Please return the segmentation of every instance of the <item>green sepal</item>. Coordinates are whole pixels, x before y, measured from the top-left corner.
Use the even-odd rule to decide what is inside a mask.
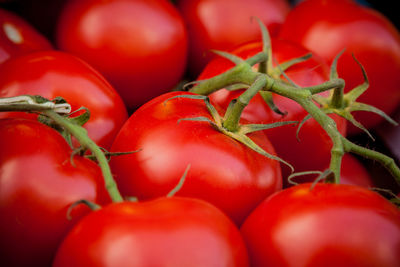
[[[243,134],[247,135],[246,134],[254,132],[263,130],[267,130],[273,128],[284,126],[284,125],[295,124],[300,123],[297,121],[280,121],[282,122],[278,122],[267,124],[245,124],[241,125],[239,129],[239,133]]]
[[[318,177],[322,175],[322,172],[320,171],[306,171],[302,172],[298,172],[290,174],[287,179],[288,179],[288,183],[293,185],[297,185],[298,183],[294,181],[293,182],[293,178],[295,178],[301,176],[317,174],[318,176]]]
[[[165,196],[168,198],[173,197],[182,187],[186,179],[186,178],[191,166],[189,163],[185,170],[183,174],[179,180],[178,184]]]
[[[300,141],[299,134],[300,130],[307,120],[311,119],[313,117],[309,114],[307,115],[306,115],[303,119],[298,125],[298,127],[296,133],[296,138],[299,142]]]
[[[263,99],[264,101],[272,111],[279,115],[285,116],[287,114],[286,110],[285,112],[280,110],[275,104],[273,100],[273,97],[271,92],[267,91],[260,90],[259,93]]]
[[[225,51],[215,50],[210,50],[214,53],[226,59],[227,59],[236,65],[242,63],[246,61],[235,55]]]
[[[281,158],[277,156],[275,156],[267,152],[259,146],[252,140],[247,136],[242,134],[231,132],[224,130],[222,130],[223,133],[243,144],[254,151],[266,157],[271,159],[276,160],[286,165],[290,168],[292,173],[294,171],[294,167],[289,163]]]
[[[68,220],[72,220],[71,213],[74,208],[79,205],[83,204],[87,206],[93,211],[101,209],[101,206],[93,202],[83,199],[81,200],[76,201],[69,206],[67,211],[67,215],[66,216]]]

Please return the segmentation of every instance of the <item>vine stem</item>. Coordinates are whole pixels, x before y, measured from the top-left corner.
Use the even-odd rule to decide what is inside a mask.
[[[42,113],[50,118],[63,127],[75,137],[79,142],[81,146],[88,149],[93,153],[97,160],[102,172],[105,183],[106,188],[113,202],[122,202],[123,198],[118,190],[117,185],[113,177],[106,157],[101,149],[97,145],[94,141],[90,139],[87,133],[86,129],[75,124],[70,122],[62,116],[51,110],[46,110],[42,112]]]
[[[327,82],[314,86],[302,88],[295,87],[282,81],[274,79],[267,74],[252,71],[250,64],[240,63],[240,64],[224,73],[213,77],[198,84],[190,90],[192,92],[203,95],[208,95],[218,90],[231,85],[235,82],[241,84],[248,84],[251,90],[252,86],[261,82],[265,84],[263,90],[278,94],[291,99],[299,104],[318,122],[328,135],[332,141],[331,158],[329,168],[334,173],[334,183],[339,183],[342,157],[345,153],[350,152],[355,153],[370,159],[378,161],[390,171],[400,185],[400,169],[395,163],[393,159],[383,154],[357,145],[351,142],[341,135],[334,120],[329,116],[313,101],[312,96],[318,93],[333,89],[337,92],[342,92],[345,83],[342,79],[333,77]],[[240,103],[239,113],[244,109],[243,103]],[[260,78],[262,74],[263,79]]]

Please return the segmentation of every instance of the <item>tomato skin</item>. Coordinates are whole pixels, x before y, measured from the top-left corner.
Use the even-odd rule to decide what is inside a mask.
[[[10,11],[0,8],[0,64],[10,58],[20,55],[35,51],[42,50],[48,50],[53,49],[52,44],[41,34],[38,31],[22,18]]]
[[[251,17],[258,17],[263,23],[267,25],[271,35],[277,35],[279,27],[284,21],[291,8],[288,0],[249,0],[245,1],[237,0],[181,0],[176,3],[187,25],[189,37],[189,68],[193,75],[197,76],[206,65],[212,58],[214,54],[209,50],[213,49],[220,50],[225,50],[233,48],[241,43],[260,38],[260,30],[256,21]]]
[[[296,137],[297,126],[293,125],[288,125],[266,130],[264,132],[273,145],[278,155],[285,160],[292,164],[296,172],[325,169],[330,161],[330,151],[332,147],[332,143],[329,137],[320,125],[313,119],[308,119],[299,132],[299,141]],[[308,114],[299,104],[285,97],[277,95],[273,96],[276,106],[282,111],[288,113],[284,117],[272,111],[258,93],[250,102],[244,111],[241,117],[252,123],[262,123],[266,124],[281,121],[302,121]],[[314,54],[309,60],[291,67],[285,72],[294,82],[300,86],[309,86],[316,85],[328,80],[328,68],[323,60]],[[310,52],[310,51],[292,42],[273,38],[271,46],[273,51],[273,56],[276,61],[281,63],[291,59],[303,56]],[[231,68],[233,64],[227,60],[220,57],[217,57],[207,65],[198,78],[198,80],[206,79],[217,75]],[[227,108],[231,100],[237,97],[244,90],[239,90],[230,92],[225,89],[213,93],[209,96],[212,101],[223,108]],[[258,41],[253,41],[241,45],[231,51],[234,54],[246,59],[262,51],[262,43]],[[346,135],[346,120],[336,115],[330,115],[335,122],[341,135]],[[283,180],[286,187],[287,185],[287,178],[290,173],[290,169],[282,165]]]
[[[91,115],[90,119],[84,126],[88,131],[89,136],[100,146],[108,149],[120,128],[128,117],[127,111],[119,95],[109,83],[96,71],[86,63],[74,56],[63,52],[55,51],[44,51],[27,54],[7,61],[0,66],[0,97],[9,97],[27,94],[32,95],[40,95],[46,98],[51,99],[60,96],[67,100],[71,105],[73,111],[81,107],[85,107],[89,109]],[[18,112],[0,113],[0,118],[13,117],[36,118],[36,115]]]
[[[67,211],[70,205],[79,200],[85,199],[100,204],[108,204],[110,200],[107,194],[100,169],[93,161],[77,156],[73,158],[74,167],[71,161],[72,151],[61,135],[51,128],[33,120],[19,119],[0,119],[0,228],[0,256],[2,266],[50,266],[56,249],[69,229],[82,217],[89,212],[88,208],[82,205],[74,208],[71,214],[73,220],[67,220]]]
[[[233,223],[218,209],[206,202],[196,199],[172,197],[174,198],[161,198],[146,202],[136,203],[132,202],[114,203],[88,215],[73,228],[60,247],[54,262],[54,267],[73,266],[99,266],[206,266],[248,266],[247,252],[239,231]]]
[[[160,96],[145,104],[132,115],[121,129],[112,146],[111,151],[128,151],[141,150],[136,153],[111,158],[110,164],[121,193],[126,196],[135,196],[142,200],[164,196],[177,185],[186,168],[191,165],[183,186],[177,193],[178,196],[196,197],[209,201],[227,213],[237,224],[241,223],[254,207],[268,195],[280,189],[282,185],[279,161],[269,159],[216,130],[208,122],[184,121],[177,122],[181,119],[203,116],[212,119],[203,101],[185,98],[175,99],[163,103],[171,97],[189,93],[183,92],[172,92]],[[254,133],[249,135],[254,141],[271,154],[275,154],[273,147],[265,136],[261,133]]]
[[[68,1],[61,13],[57,29],[57,45],[62,50],[70,52],[84,59],[102,73],[119,92],[129,110],[133,110],[157,95],[170,91],[181,79],[185,71],[187,55],[187,32],[182,18],[174,6],[168,0],[121,0],[103,1],[89,0],[83,1],[79,0]]]
[[[381,14],[374,10],[357,4],[352,1],[314,0],[307,0],[296,6],[289,14],[281,29],[280,37],[298,42],[321,56],[331,63],[341,50],[346,49],[338,63],[338,75],[346,81],[346,92],[364,82],[360,68],[354,60],[352,54],[361,62],[367,73],[370,84],[369,89],[359,98],[359,102],[370,104],[390,114],[400,105],[400,91],[398,87],[400,80],[398,73],[400,72],[400,34],[390,21]],[[384,118],[369,112],[354,112],[355,118],[369,129],[377,126]],[[350,125],[349,133],[353,135],[362,131]]]
[[[241,228],[241,232],[247,245],[252,266],[399,266],[400,260],[400,213],[397,207],[376,193],[365,188],[349,185],[325,184],[316,184],[314,188],[310,190],[311,184],[303,184],[280,191],[264,201],[246,220]]]

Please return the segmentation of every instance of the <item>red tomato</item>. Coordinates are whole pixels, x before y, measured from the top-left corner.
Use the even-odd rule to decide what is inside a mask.
[[[29,24],[22,18],[11,12],[4,9],[0,9],[0,64],[10,58],[19,55],[39,50],[47,50],[52,49],[51,43],[34,28]]]
[[[290,3],[286,0],[249,0],[245,1],[239,0],[180,0],[177,4],[185,21],[188,28],[189,40],[189,68],[193,75],[197,76],[213,56],[211,49],[224,50],[230,49],[244,42],[260,38],[260,30],[258,24],[251,18],[256,16],[267,26],[272,35],[277,35],[279,27],[284,21],[288,12],[290,11]]]
[[[111,151],[131,151],[141,149],[136,153],[111,158],[110,164],[121,193],[126,196],[135,196],[141,199],[149,199],[166,195],[173,188],[177,185],[187,166],[191,166],[182,188],[178,191],[177,195],[201,198],[210,202],[226,212],[236,223],[240,224],[256,205],[266,197],[282,187],[280,166],[278,161],[267,158],[216,130],[208,122],[188,121],[177,121],[181,119],[203,116],[212,119],[203,101],[184,98],[174,99],[164,103],[168,99],[174,96],[188,93],[182,92],[172,92],[160,96],[145,104],[132,115],[121,129],[112,146]],[[249,135],[254,141],[271,154],[275,154],[274,150],[267,138],[260,131]]]
[[[291,11],[281,29],[280,37],[298,42],[331,62],[343,48],[347,49],[338,62],[338,75],[346,81],[346,91],[363,83],[363,76],[359,67],[350,54],[354,54],[364,67],[369,78],[370,88],[359,98],[359,102],[367,103],[391,114],[400,103],[400,91],[398,86],[400,81],[400,32],[392,25],[390,21],[381,14],[374,10],[357,4],[352,1],[324,0],[308,0],[301,3]],[[354,112],[355,117],[367,128],[375,127],[383,118],[369,112]],[[349,127],[349,133],[354,134],[360,132],[359,128]]]
[[[128,108],[131,110],[138,107],[152,98],[170,90],[180,81],[185,70],[187,54],[187,35],[183,20],[174,6],[168,0],[114,0],[108,1],[88,0],[84,1],[78,0],[69,1],[61,13],[57,30],[57,43],[59,48],[78,55],[101,72],[119,92]]]
[[[285,160],[292,164],[296,172],[325,169],[330,161],[330,152],[332,145],[330,138],[318,123],[313,119],[309,119],[302,127],[299,133],[300,142],[296,137],[297,126],[293,125],[288,125],[266,130],[264,132],[275,148],[278,155]],[[277,114],[269,108],[261,96],[258,93],[250,102],[250,103],[244,110],[242,117],[252,123],[262,123],[266,124],[281,121],[302,121],[308,114],[301,106],[292,100],[278,95],[273,96],[276,106],[282,111],[288,114],[284,116]],[[285,73],[299,86],[309,86],[316,85],[328,80],[327,67],[323,61],[315,55],[306,61],[290,67]],[[285,40],[272,39],[272,46],[274,61],[281,63],[288,60],[306,55],[309,51],[300,46]],[[206,79],[217,75],[227,70],[233,66],[233,63],[218,56],[217,58],[210,62],[199,76],[199,80]],[[222,89],[210,95],[210,99],[220,106],[224,109],[228,106],[230,101],[238,96],[243,90],[232,91],[232,92]],[[258,41],[243,44],[230,52],[246,59],[262,51],[262,43]],[[333,115],[332,117],[335,121],[340,132],[344,135],[346,131],[346,121],[339,116]],[[285,165],[282,169],[285,184],[290,171]]]
[[[400,213],[399,209],[377,193],[364,188],[350,185],[322,184],[316,184],[312,190],[309,184],[301,184],[284,190],[272,196],[263,202],[246,220],[241,228],[241,232],[247,245],[252,266],[395,266],[399,266],[400,260]]]
[[[126,109],[120,97],[110,84],[96,71],[87,64],[74,56],[62,52],[54,51],[45,51],[28,54],[8,61],[0,66],[0,97],[9,97],[27,94],[34,95],[40,95],[49,99],[61,96],[71,104],[73,111],[83,106],[89,109],[91,113],[91,118],[85,125],[89,135],[98,145],[108,149],[118,131],[128,117]],[[11,117],[23,117],[36,118],[31,114],[20,113],[0,113],[0,118]]]
[[[248,259],[247,252],[239,231],[233,223],[218,209],[202,200],[175,198],[163,198],[141,203],[127,202],[112,204],[92,213],[79,222],[68,235],[58,250],[53,267],[72,266],[91,266],[95,267],[106,266],[233,266],[243,267],[248,266]]]
[[[71,155],[72,151],[61,135],[51,128],[33,120],[17,119],[0,119],[0,126],[0,248],[1,266],[50,266],[56,249],[69,229],[84,215],[88,213],[89,209],[82,206],[76,207],[72,213],[72,220],[67,220],[67,210],[74,202],[84,199],[101,204],[106,204],[110,202],[105,187],[100,169],[95,163],[88,159],[76,155],[73,159],[73,165]]]

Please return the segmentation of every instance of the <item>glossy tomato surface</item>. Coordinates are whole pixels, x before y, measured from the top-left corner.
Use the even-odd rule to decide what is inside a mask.
[[[135,153],[111,158],[110,164],[116,180],[123,195],[128,196],[136,196],[141,200],[164,196],[177,185],[186,168],[190,165],[186,178],[177,195],[201,198],[210,202],[226,212],[236,223],[240,224],[256,205],[266,197],[282,187],[281,174],[279,162],[261,155],[215,129],[207,122],[181,120],[196,117],[204,117],[212,119],[203,101],[184,98],[178,98],[167,101],[171,97],[190,93],[180,92],[172,92],[160,96],[145,104],[132,115],[123,127],[113,143],[111,151],[139,151]],[[254,133],[249,136],[266,151],[271,154],[275,154],[273,147],[263,133]]]
[[[188,28],[189,40],[189,68],[193,75],[197,76],[214,55],[211,50],[228,50],[242,43],[260,38],[261,36],[260,29],[254,18],[255,17],[259,18],[268,28],[272,36],[277,34],[280,26],[284,21],[291,8],[288,0],[249,0],[245,1],[237,0],[181,0],[176,2]]]
[[[52,49],[52,44],[40,33],[37,30],[21,17],[14,13],[5,9],[0,8],[0,64],[8,59],[18,55],[24,54],[35,51],[42,50],[48,50]]]
[[[398,208],[377,193],[364,188],[350,185],[322,184],[316,184],[314,188],[310,188],[311,184],[303,184],[282,191],[265,200],[247,219],[241,228],[241,232],[247,245],[252,266],[386,266],[400,266],[400,212]]]
[[[337,0],[307,0],[302,2],[291,11],[281,29],[280,37],[297,42],[317,53],[330,62],[344,49],[346,49],[338,63],[338,75],[345,80],[346,84],[345,90],[349,90],[364,82],[362,72],[352,56],[353,53],[364,67],[369,78],[370,86],[366,93],[360,97],[359,101],[372,105],[390,114],[400,105],[400,92],[399,88],[400,78],[400,33],[389,20],[375,10],[359,5],[355,1]],[[377,126],[383,119],[377,115],[365,112],[356,112],[355,116],[365,127],[370,128]],[[360,130],[349,126],[349,134],[360,133]]]
[[[71,266],[91,266],[95,267],[106,266],[211,266],[231,266],[243,267],[248,266],[247,252],[239,231],[233,223],[218,209],[206,202],[194,199],[175,198],[160,198],[152,201],[135,203],[127,202],[109,205],[98,211],[92,213],[79,222],[68,235],[60,247],[54,262],[54,267]]]
[[[185,70],[187,54],[187,32],[182,18],[174,6],[168,0],[118,0],[106,1],[88,0],[84,1],[78,0],[68,1],[61,13],[56,33],[58,47],[62,50],[70,52],[84,59],[102,73],[118,91],[122,97],[129,110],[133,110],[154,97],[170,90],[180,81]]]
[[[318,123],[313,119],[309,119],[302,127],[298,135],[299,139],[296,138],[297,125],[288,125],[263,131],[268,137],[280,157],[292,164],[296,172],[325,169],[330,161],[330,152],[332,145],[330,138]],[[261,96],[258,93],[250,102],[244,111],[241,117],[252,123],[262,123],[266,124],[281,121],[302,121],[308,114],[301,106],[292,100],[282,96],[277,95],[273,95],[274,102],[279,109],[287,114],[283,116],[276,113],[270,109]],[[316,85],[328,80],[328,68],[325,62],[315,54],[313,57],[304,62],[300,63],[289,68],[285,72],[298,86],[309,86]],[[273,57],[275,62],[282,63],[288,60],[306,55],[310,51],[292,42],[273,38],[271,46],[272,46]],[[209,63],[197,79],[199,80],[206,79],[217,75],[227,70],[233,66],[233,63],[225,59],[218,57]],[[210,99],[223,108],[226,109],[232,99],[237,98],[244,90],[230,91],[223,89],[209,95]],[[234,54],[246,59],[262,51],[262,43],[258,41],[254,41],[239,46],[231,51]],[[346,121],[342,118],[333,114],[331,117],[336,122],[339,132],[345,135],[346,131]],[[285,166],[282,167],[284,182],[285,185],[291,170]]]
[[[106,204],[110,202],[109,198],[106,192],[100,169],[95,163],[88,159],[77,156],[71,157],[72,151],[61,135],[53,129],[36,121],[35,120],[13,119],[0,119],[0,243],[1,266],[50,266],[55,252],[58,246],[67,232],[81,217],[90,211],[86,206],[79,206],[73,209],[71,214],[72,220],[67,220],[67,211],[71,204],[83,199],[100,204]]]
[[[51,99],[60,96],[67,100],[72,107],[72,112],[84,106],[89,109],[91,115],[90,119],[85,125],[89,135],[98,145],[107,149],[111,146],[112,141],[119,130],[128,117],[127,111],[121,98],[111,85],[96,71],[86,63],[74,56],[63,52],[55,51],[44,51],[32,53],[15,58],[6,62],[0,66],[0,97],[9,97],[23,95],[40,95],[46,98]],[[11,117],[23,117],[36,118],[36,116],[19,112],[20,113],[0,113],[0,118]]]

